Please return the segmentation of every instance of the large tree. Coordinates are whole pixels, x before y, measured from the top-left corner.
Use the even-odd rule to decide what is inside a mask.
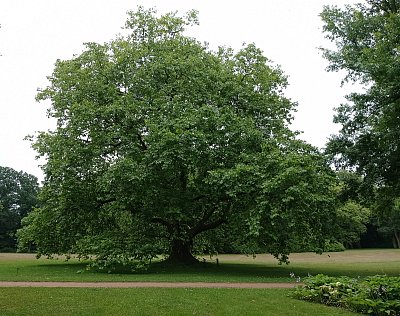
[[[346,80],[357,82],[365,86],[363,91],[351,94],[347,97],[349,102],[340,106],[335,117],[335,121],[343,126],[338,135],[332,137],[328,145],[328,151],[335,155],[338,167],[346,167],[355,169],[376,194],[376,199],[392,200],[391,204],[400,197],[400,40],[400,0],[369,0],[365,3],[352,6],[347,6],[343,9],[335,7],[326,7],[322,14],[326,36],[336,44],[337,50],[324,50],[324,54],[330,63],[329,69],[333,71],[343,70],[347,72]],[[388,206],[387,211],[381,209],[379,217],[392,217],[394,208]]]
[[[37,196],[39,189],[37,178],[31,175],[21,171],[20,172],[8,167],[0,167],[0,250],[16,250],[16,232],[21,226],[21,219],[27,215],[37,204]]]
[[[369,0],[367,5],[347,6],[344,10],[336,7],[326,7],[322,15],[325,24],[324,29],[328,38],[335,42],[338,50],[324,50],[324,55],[330,61],[329,71],[345,70],[347,74],[346,80],[351,80],[365,85],[364,91],[357,93],[353,93],[348,96],[349,103],[340,105],[334,120],[342,125],[339,135],[333,137],[329,145],[333,152],[341,154],[339,162],[356,167],[359,172],[365,174],[367,179],[373,182],[397,186],[400,178],[400,146],[399,110],[400,98],[400,84],[398,80],[400,73],[399,47],[400,43],[400,15],[398,9],[400,1]]]
[[[281,94],[287,83],[280,69],[272,65],[254,44],[244,46],[238,53],[227,47],[212,51],[206,45],[184,35],[185,27],[197,23],[196,12],[189,12],[185,18],[172,13],[158,17],[155,11],[140,8],[135,12],[130,12],[126,27],[128,34],[105,44],[88,43],[84,52],[70,60],[57,61],[49,86],[38,95],[38,100],[51,100],[49,115],[57,120],[57,129],[41,133],[34,139],[34,145],[40,156],[46,157],[44,186],[41,195],[42,206],[28,217],[25,228],[20,232],[21,243],[33,240],[40,254],[73,253],[84,255],[95,254],[98,260],[117,262],[150,258],[159,253],[167,253],[171,261],[194,262],[193,252],[197,240],[206,240],[208,231],[224,225],[241,236],[243,242],[251,238],[264,243],[269,251],[284,261],[291,248],[291,239],[301,239],[305,243],[322,244],[333,214],[332,185],[333,177],[326,163],[317,150],[298,140],[288,128],[295,104]]]

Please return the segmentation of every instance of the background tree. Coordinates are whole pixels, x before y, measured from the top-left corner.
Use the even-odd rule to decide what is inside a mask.
[[[378,227],[378,232],[379,232],[390,239],[394,248],[400,248],[400,199],[396,198],[391,195],[391,189],[389,193],[384,195],[384,189],[381,189],[379,198],[376,200],[375,205],[377,212],[375,220]]]
[[[353,93],[348,96],[349,103],[340,106],[335,117],[335,122],[342,125],[340,133],[332,137],[328,145],[328,151],[336,156],[335,161],[338,167],[345,167],[354,168],[375,193],[377,201],[381,199],[394,201],[399,198],[400,182],[400,114],[400,53],[400,0],[371,0],[364,4],[359,4],[355,6],[346,6],[343,10],[336,7],[326,7],[322,15],[326,37],[336,43],[337,50],[324,50],[324,55],[330,62],[329,70],[333,71],[344,70],[348,72],[345,80],[358,82],[366,86],[362,93]],[[378,215],[383,219],[398,215],[393,212],[393,208],[380,211]]]
[[[50,116],[57,119],[56,131],[40,133],[33,144],[41,156],[47,157],[44,186],[40,196],[43,205],[29,216],[19,236],[21,244],[34,240],[40,254],[71,253],[86,255],[94,254],[106,264],[139,259],[150,259],[158,253],[169,253],[169,260],[188,263],[195,261],[192,253],[201,242],[209,240],[207,232],[224,225],[242,236],[242,241],[252,238],[266,245],[266,249],[284,261],[291,249],[291,239],[295,237],[316,244],[322,243],[333,214],[332,173],[318,151],[306,144],[296,140],[289,128],[294,103],[284,97],[282,91],[288,83],[278,67],[273,66],[254,44],[244,46],[238,53],[227,47],[212,52],[206,45],[183,35],[185,27],[198,23],[196,12],[189,12],[185,18],[172,13],[157,17],[155,11],[141,9],[130,13],[126,26],[129,34],[105,44],[88,43],[83,53],[70,60],[57,62],[48,87],[38,95],[38,100],[51,99]]]
[[[5,167],[0,167],[0,250],[5,251],[11,251],[16,249],[16,238],[15,236],[17,229],[21,227],[21,219],[29,213],[37,203],[37,196],[39,189],[37,178],[24,172],[19,172],[11,168]]]
[[[347,248],[359,247],[360,238],[367,230],[367,224],[369,224],[371,219],[371,211],[369,207],[369,201],[365,200],[363,192],[363,179],[357,173],[342,170],[342,171],[337,172],[338,182],[337,190],[338,198],[337,221],[336,234],[335,239]]]

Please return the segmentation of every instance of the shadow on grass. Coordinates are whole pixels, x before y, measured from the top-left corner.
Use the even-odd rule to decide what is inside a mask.
[[[224,276],[255,277],[280,278],[284,277],[288,278],[289,276],[286,269],[282,269],[284,266],[270,266],[259,264],[254,264],[240,263],[242,264],[228,263],[217,264],[213,263],[199,263],[192,265],[173,265],[162,262],[153,263],[147,271],[147,273],[162,274],[168,274],[172,273],[193,275],[194,274],[210,274]]]
[[[153,263],[145,269],[141,269],[135,270],[134,267],[124,266],[117,267],[110,271],[97,269],[87,269],[89,261],[81,262],[72,262],[54,263],[50,262],[31,266],[51,272],[51,270],[58,271],[83,272],[93,273],[145,275],[152,274],[163,275],[178,274],[185,275],[206,274],[248,277],[290,278],[289,276],[290,272],[294,272],[300,276],[306,276],[309,274],[313,275],[321,273],[328,273],[334,276],[345,274],[351,276],[363,276],[382,272],[372,267],[364,269],[354,266],[341,265],[343,266],[333,265],[312,265],[302,264],[301,266],[296,264],[282,265],[243,263],[225,263],[217,264],[208,262],[204,263],[200,262],[192,265],[169,264],[162,262]]]
[[[292,263],[288,264],[268,263],[238,263],[224,262],[219,264],[207,262],[200,262],[192,265],[176,264],[172,264],[163,261],[152,263],[146,271],[130,272],[136,274],[150,274],[163,275],[176,274],[192,276],[195,275],[208,275],[247,278],[282,279],[282,281],[290,281],[290,274],[293,272],[296,276],[305,277],[310,275],[327,274],[334,276],[364,277],[378,274],[399,275],[400,269],[397,263],[385,263],[384,265],[372,263],[317,263]],[[118,270],[115,273],[129,273],[128,271]]]
[[[53,262],[48,262],[39,264],[31,265],[30,270],[35,270],[35,274],[57,275],[62,276],[75,275],[79,274],[84,279],[91,276],[97,276],[101,278],[106,276],[110,279],[124,277],[128,280],[152,280],[169,281],[175,279],[178,281],[220,281],[277,282],[286,282],[291,281],[289,274],[289,270],[277,265],[276,267],[257,264],[240,264],[224,263],[218,265],[214,263],[199,263],[191,265],[168,264],[163,262],[152,263],[147,269],[141,270],[134,270],[130,267],[123,266],[115,268],[112,271],[95,269],[87,269],[88,262],[67,262],[63,263]]]
[[[4,280],[53,280],[76,281],[145,281],[210,282],[295,282],[290,276],[291,271],[298,277],[304,278],[308,275],[325,274],[333,276],[339,276],[362,277],[379,274],[398,275],[400,271],[397,263],[374,264],[370,263],[317,263],[313,262],[292,263],[288,265],[275,263],[262,263],[258,262],[248,263],[239,263],[223,262],[218,264],[209,262],[202,262],[192,265],[169,264],[165,262],[154,262],[145,270],[134,271],[129,267],[120,267],[112,271],[104,270],[87,270],[88,261],[78,261],[74,259],[67,262],[60,260],[49,260],[37,262],[33,261],[25,262],[19,261],[18,265],[12,264],[3,266],[0,273],[0,278]]]

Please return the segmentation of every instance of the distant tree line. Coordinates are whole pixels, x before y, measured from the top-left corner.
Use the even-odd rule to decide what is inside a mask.
[[[0,251],[16,251],[16,233],[19,228],[21,228],[21,220],[31,212],[38,202],[37,195],[39,191],[38,179],[34,176],[21,171],[20,172],[8,167],[0,167]]]

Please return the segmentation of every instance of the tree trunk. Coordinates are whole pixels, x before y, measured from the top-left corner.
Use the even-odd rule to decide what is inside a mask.
[[[199,261],[191,254],[192,241],[186,241],[178,239],[174,240],[172,240],[171,245],[169,256],[166,261],[170,263],[185,264],[187,264],[185,265],[197,263]]]
[[[394,248],[400,248],[400,235],[398,231],[396,230],[394,231],[393,240],[393,244]]]

